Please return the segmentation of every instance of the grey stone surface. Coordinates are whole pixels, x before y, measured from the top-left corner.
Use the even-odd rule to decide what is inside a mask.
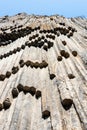
[[[87,37],[86,39],[87,33],[87,28],[86,30],[87,23],[87,19],[79,17],[77,18],[66,18],[58,15],[48,16],[42,16],[28,15],[25,13],[21,13],[14,16],[9,17],[7,16],[0,18],[0,80],[0,126],[0,130],[87,130]],[[10,103],[9,107],[5,110],[2,105],[5,99],[9,99]],[[17,67],[18,69],[13,73],[11,69]],[[69,74],[74,75],[74,78],[69,78]],[[75,56],[72,53],[73,51],[77,52]],[[61,49],[64,52],[61,56]],[[12,94],[16,95],[14,99],[12,95]],[[13,91],[14,87],[17,91]]]

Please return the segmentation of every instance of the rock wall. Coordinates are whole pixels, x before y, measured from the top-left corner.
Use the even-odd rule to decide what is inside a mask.
[[[32,15],[30,16],[24,13],[22,13],[11,17],[5,16],[0,19],[0,130],[87,130],[87,19],[78,17],[79,18],[65,18],[61,16],[56,15],[50,16],[36,16]]]

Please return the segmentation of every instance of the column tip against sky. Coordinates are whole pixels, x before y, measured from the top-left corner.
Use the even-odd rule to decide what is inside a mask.
[[[56,14],[65,16],[66,17],[75,17],[82,16],[87,17],[87,0],[1,0],[0,5],[0,17],[7,15],[11,16],[16,14],[19,13],[25,12],[26,13],[30,15],[30,14],[41,15],[52,15]]]

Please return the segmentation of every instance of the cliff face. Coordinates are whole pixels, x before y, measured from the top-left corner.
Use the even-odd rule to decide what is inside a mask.
[[[0,19],[0,130],[87,130],[87,19],[78,17],[79,18],[73,18],[69,19],[59,16],[49,16],[51,17],[43,16],[33,16],[35,15],[30,16],[24,13],[10,17],[6,16]]]

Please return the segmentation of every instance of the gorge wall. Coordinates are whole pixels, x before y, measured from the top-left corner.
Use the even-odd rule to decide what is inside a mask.
[[[66,18],[62,16],[57,15],[49,16],[42,16],[28,15],[24,13],[21,13],[11,17],[7,16],[0,18],[0,130],[87,130],[87,19],[79,17],[77,18]]]

